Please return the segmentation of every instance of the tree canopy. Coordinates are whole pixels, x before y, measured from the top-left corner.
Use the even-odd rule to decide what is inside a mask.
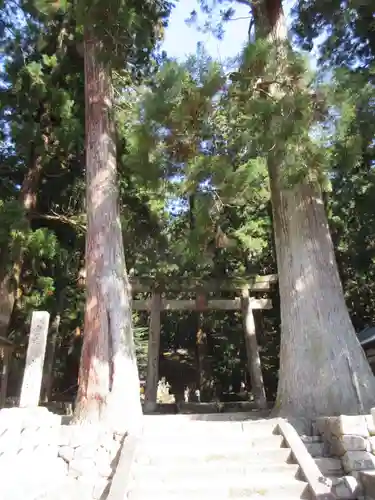
[[[310,50],[317,39],[321,45],[317,71],[306,70],[306,57],[288,48],[282,72],[268,40],[252,40],[235,63],[215,61],[202,46],[185,61],[176,61],[162,51],[161,43],[173,7],[172,2],[99,1],[53,2],[32,0],[0,3],[1,40],[0,95],[1,164],[0,201],[0,278],[9,277],[16,299],[7,333],[17,344],[9,391],[15,394],[24,357],[31,311],[41,307],[60,317],[53,368],[53,397],[58,398],[76,391],[79,354],[83,325],[85,292],[82,277],[87,221],[85,191],[85,114],[83,44],[84,24],[100,42],[102,57],[111,64],[120,213],[127,268],[131,275],[177,278],[184,276],[224,277],[277,272],[274,234],[275,212],[272,213],[268,168],[269,157],[282,158],[282,172],[286,186],[294,185],[306,178],[320,184],[346,303],[356,331],[370,325],[375,312],[374,183],[374,82],[375,32],[371,2],[329,3],[318,0],[298,3],[293,13],[293,43],[299,50]],[[204,317],[212,379],[226,394],[246,378],[245,351],[240,314],[223,312]],[[195,383],[197,314],[166,312],[163,321],[161,344],[161,372],[181,394],[178,378],[183,372],[183,384]],[[263,331],[260,341],[268,397],[273,401],[277,388],[281,316],[275,291],[273,310],[256,319]],[[220,34],[239,3],[251,6],[252,2],[203,2],[203,13],[210,16],[206,26]],[[145,354],[147,350],[147,315],[133,312],[141,377],[145,376]]]

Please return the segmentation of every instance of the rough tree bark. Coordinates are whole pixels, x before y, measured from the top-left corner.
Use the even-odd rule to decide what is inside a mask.
[[[364,353],[359,343],[349,316],[337,267],[331,237],[319,187],[308,182],[286,187],[282,174],[282,158],[270,152],[268,161],[281,306],[281,344],[279,382],[275,412],[280,415],[308,420],[318,415],[352,414],[365,411],[375,404],[375,381]],[[265,36],[274,43],[286,43],[287,31],[281,0],[264,0],[256,3],[255,18],[257,36]],[[283,68],[282,49],[279,54],[281,68]]]
[[[141,408],[139,379],[135,353],[132,324],[131,295],[126,269],[120,219],[116,167],[116,152],[112,103],[112,93],[110,67],[101,56],[100,43],[86,26],[84,39],[86,129],[86,190],[87,224],[86,247],[86,287],[87,291],[83,342],[76,407],[73,421],[81,423],[104,423],[121,432],[137,433],[140,429],[142,412]]]

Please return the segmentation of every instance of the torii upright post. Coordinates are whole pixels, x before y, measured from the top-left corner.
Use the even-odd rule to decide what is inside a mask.
[[[267,403],[264,385],[258,344],[256,336],[256,330],[251,299],[248,288],[244,288],[242,291],[243,307],[243,317],[245,333],[245,342],[246,348],[248,369],[251,380],[252,388],[256,401],[261,409],[267,408]]]
[[[146,412],[152,412],[156,410],[157,400],[157,390],[159,374],[160,335],[161,325],[161,293],[154,291],[152,295],[151,304],[148,346],[148,360],[144,407]]]

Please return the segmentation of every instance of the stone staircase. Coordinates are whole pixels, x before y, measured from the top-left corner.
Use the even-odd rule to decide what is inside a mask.
[[[126,496],[130,500],[162,499],[167,500],[206,500],[211,498],[217,500],[246,498],[250,499],[281,500],[310,499],[307,483],[299,479],[299,467],[291,462],[291,450],[283,446],[283,437],[275,434],[278,419],[265,419],[253,414],[236,413],[238,414],[145,416],[144,430],[142,438],[137,447],[130,472]]]
[[[317,435],[318,436],[300,436],[310,454],[319,468],[322,474],[328,478],[334,481],[338,477],[344,476],[344,472],[342,468],[341,459],[328,457],[325,450],[323,441],[321,436]]]
[[[346,476],[340,459],[336,457],[329,457],[321,435],[316,435],[314,436],[300,436],[310,454],[313,458],[319,469],[326,479],[331,488],[331,490],[335,497],[341,500],[353,500],[357,499],[357,495],[355,494],[357,483],[354,477]]]

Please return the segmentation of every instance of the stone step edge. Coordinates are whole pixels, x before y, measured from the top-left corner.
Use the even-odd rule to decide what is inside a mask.
[[[262,473],[264,474],[250,475],[228,474],[220,478],[216,477],[216,480],[213,484],[212,477],[208,477],[194,478],[192,488],[181,485],[181,477],[173,480],[165,476],[157,478],[148,478],[147,485],[143,485],[140,477],[132,476],[129,482],[129,489],[133,486],[137,489],[146,490],[157,488],[165,488],[169,490],[179,489],[183,490],[198,489],[212,489],[214,484],[216,488],[233,489],[250,489],[266,487],[266,489],[278,487],[282,489],[288,487],[297,487],[297,484],[307,486],[306,482],[297,478],[295,476],[283,473],[278,474]]]
[[[166,495],[175,493],[183,495],[184,493],[189,494],[194,494],[198,493],[205,494],[208,492],[222,493],[224,492],[235,496],[237,491],[240,495],[243,494],[250,495],[253,493],[262,492],[266,493],[274,490],[279,492],[296,491],[303,493],[308,487],[307,482],[296,480],[282,484],[278,483],[268,485],[255,485],[253,486],[249,484],[246,486],[219,486],[216,488],[209,484],[202,486],[187,488],[186,486],[177,485],[170,488],[166,487],[168,485],[152,484],[139,486],[138,484],[133,490],[130,482],[129,487],[129,492],[141,494],[149,494],[153,496],[159,492]]]
[[[212,456],[219,456],[221,457],[225,455],[229,458],[232,457],[245,457],[251,460],[252,458],[270,455],[274,454],[277,457],[289,456],[291,452],[290,448],[283,447],[255,448],[247,449],[249,448],[239,449],[235,447],[225,448],[221,447],[215,448],[203,448],[198,452],[194,449],[179,450],[154,448],[150,447],[139,447],[136,453],[136,456],[147,455],[155,458],[159,457],[182,458],[182,457],[200,459]]]
[[[277,454],[275,457],[275,450],[268,454],[254,454],[250,457],[248,453],[238,454],[236,455],[232,454],[228,456],[227,454],[214,454],[203,455],[198,457],[190,455],[157,455],[149,456],[145,454],[135,456],[134,463],[137,464],[147,465],[160,464],[166,464],[175,462],[181,464],[185,464],[193,460],[202,466],[206,463],[222,463],[229,458],[231,462],[236,461],[250,465],[261,460],[265,463],[277,464],[281,462],[287,462],[291,457],[291,450],[285,448],[286,454]]]
[[[196,470],[203,470],[205,475],[206,474],[210,473],[212,468],[215,473],[233,470],[241,472],[251,470],[258,473],[264,470],[271,472],[284,471],[290,473],[297,473],[299,469],[299,465],[294,463],[278,463],[280,462],[262,464],[255,462],[246,464],[233,461],[234,462],[219,464],[212,462],[205,463],[204,465],[195,463],[192,464],[188,467],[184,466],[182,469],[178,464],[173,463],[171,464],[165,463],[150,465],[138,463],[134,463],[135,470],[140,469],[142,472],[150,474],[168,472],[172,474],[177,474],[180,470],[184,472],[189,472],[192,474],[196,474]]]
[[[321,473],[320,469],[312,456],[311,456],[296,430],[287,420],[280,418],[278,425],[278,431],[284,438],[286,444],[290,447],[293,457],[300,467],[302,476],[308,484],[310,492],[313,498],[323,498],[326,500],[335,500],[335,495],[332,494],[331,489],[324,481],[324,474]]]
[[[160,500],[226,500],[244,500],[244,496],[221,495],[219,496],[215,493],[214,495],[210,496],[206,494],[202,495],[190,494],[188,495],[163,493],[160,496]],[[301,498],[306,498],[306,500],[310,497],[306,496],[307,497],[301,497],[301,494],[294,494],[282,492],[280,494],[273,492],[269,494],[262,494],[258,493],[252,494],[246,497],[247,500],[301,500]],[[142,500],[150,500],[150,496],[147,494],[145,495],[128,496],[129,500],[132,498]],[[158,498],[158,493],[152,498]],[[126,496],[125,498],[120,500],[126,500]],[[8,500],[14,500],[13,498]]]
[[[325,457],[314,457],[313,459],[318,467],[320,469],[324,469],[324,471],[330,471],[328,472],[322,472],[323,474],[328,475],[332,473],[333,471],[336,472],[343,472],[343,468],[341,462],[341,460],[337,458]]]

